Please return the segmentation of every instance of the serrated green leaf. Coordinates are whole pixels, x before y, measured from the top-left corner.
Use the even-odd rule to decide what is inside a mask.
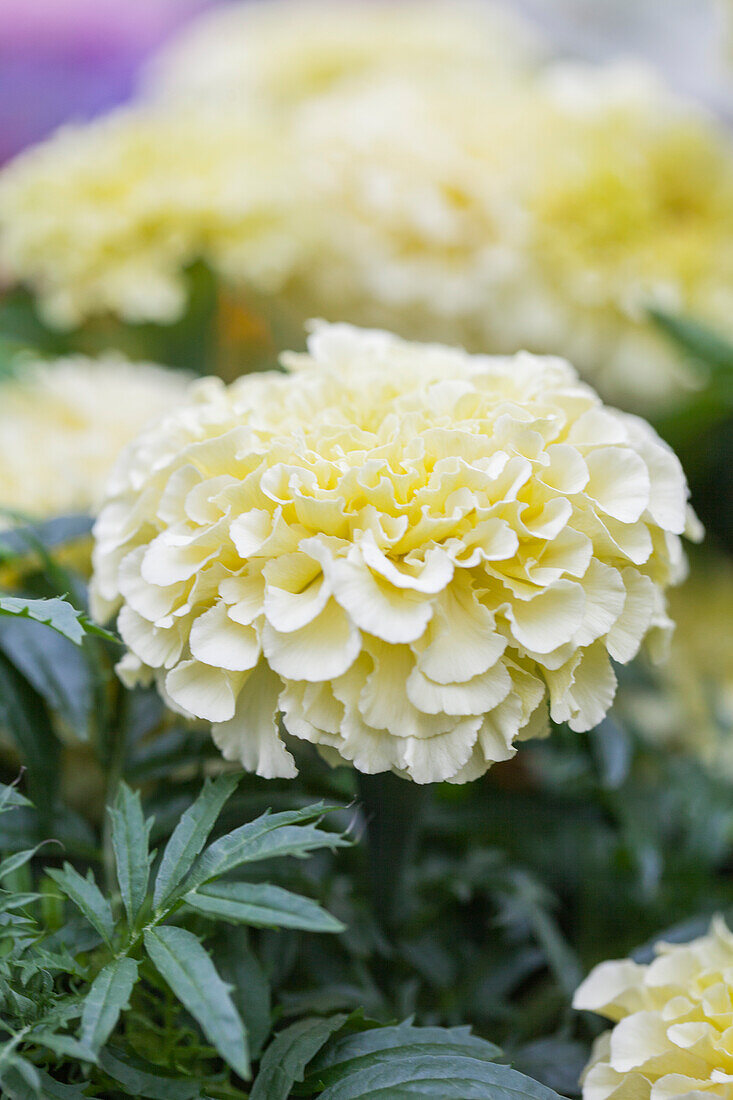
[[[5,812],[18,807],[31,807],[32,803],[17,790],[15,784],[7,785],[0,782],[0,813]]]
[[[133,792],[125,783],[121,781],[114,805],[108,808],[112,821],[112,844],[115,855],[117,876],[123,901],[130,926],[133,926],[146,899],[150,862],[148,850],[148,837],[153,822],[144,818],[139,792]]]
[[[154,905],[156,909],[171,895],[189,871],[204,845],[224,805],[238,785],[239,777],[223,775],[214,780],[207,780],[199,796],[181,818],[166,846],[156,878],[154,893]]]
[[[320,1100],[374,1100],[379,1097],[391,1100],[395,1095],[431,1097],[441,1100],[485,1100],[489,1096],[494,1100],[560,1100],[554,1091],[506,1066],[471,1056],[440,1052],[431,1054],[422,1049],[404,1054],[393,1050],[372,1064],[352,1070],[345,1066],[343,1075],[320,1094]]]
[[[67,601],[61,598],[41,599],[31,599],[5,595],[0,597],[0,616],[11,616],[22,617],[34,620],[47,626],[75,644],[80,645],[86,632],[84,624],[85,616]]]
[[[196,1100],[202,1095],[199,1085],[194,1081],[164,1076],[153,1066],[139,1058],[118,1050],[107,1048],[100,1053],[98,1061],[105,1073],[116,1082],[124,1086],[127,1095],[144,1097],[150,1100]]]
[[[34,1030],[28,1039],[59,1056],[93,1063],[97,1060],[95,1052],[84,1043],[69,1035],[56,1033],[46,1030]]]
[[[48,868],[46,872],[109,945],[114,934],[114,918],[109,902],[105,899],[96,883],[92,870],[88,871],[86,879],[81,875],[66,861],[62,870],[52,868]]]
[[[202,886],[185,896],[187,903],[199,911],[214,918],[259,927],[280,927],[316,932],[342,932],[345,926],[318,905],[315,901],[270,884],[238,882],[219,882]]]
[[[306,1066],[333,1034],[343,1026],[348,1016],[344,1014],[326,1018],[315,1017],[299,1021],[279,1033],[268,1046],[262,1058],[259,1070],[250,1095],[250,1100],[288,1100],[294,1084],[303,1080]]]
[[[266,813],[214,842],[201,856],[186,884],[186,891],[213,878],[218,877],[245,863],[283,856],[303,856],[314,850],[325,847],[334,848],[348,845],[350,841],[340,834],[319,829],[316,825],[309,824],[323,815],[325,808],[322,803],[302,810]]]
[[[190,1014],[196,1019],[209,1040],[232,1069],[245,1079],[249,1076],[249,1056],[244,1025],[231,999],[229,991],[217,972],[210,958],[197,938],[187,930],[176,927],[162,926],[144,933],[146,950],[155,967]]]
[[[15,893],[2,891],[0,894],[0,914],[15,909],[24,908],[41,899],[42,895],[37,893]]]
[[[96,1052],[104,1045],[115,1027],[121,1012],[129,1006],[129,998],[137,978],[138,964],[130,957],[115,958],[103,968],[93,982],[85,998],[81,1021],[80,1038],[81,1043]]]
[[[42,845],[39,844],[33,848],[14,853],[3,860],[0,864],[0,882],[31,860]]]

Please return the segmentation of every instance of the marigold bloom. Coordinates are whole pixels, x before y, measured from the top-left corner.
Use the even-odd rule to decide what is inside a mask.
[[[397,73],[431,83],[437,75],[478,70],[486,80],[495,81],[528,70],[539,49],[528,23],[486,0],[281,0],[222,6],[202,15],[162,49],[150,69],[149,92],[164,99],[208,99],[219,104],[256,102],[260,108],[288,108],[324,92],[374,76]]]
[[[437,80],[422,85],[392,78],[335,91],[303,107],[294,123],[303,153],[304,172],[324,214],[319,246],[298,274],[291,291],[304,313],[386,327],[409,337],[458,343],[477,351],[512,352],[519,348],[565,355],[607,398],[640,410],[658,407],[677,398],[692,381],[678,353],[653,328],[647,315],[650,306],[694,315],[730,333],[733,313],[733,149],[728,135],[700,113],[674,99],[643,70],[610,65],[605,68],[562,67],[500,89],[481,79]]]
[[[76,355],[50,363],[21,363],[16,377],[0,384],[0,506],[42,518],[76,512],[94,511],[101,500],[104,485],[120,451],[154,418],[183,401],[191,376],[145,363],[131,363],[112,352],[96,360]]]
[[[132,321],[170,322],[179,318],[185,308],[185,267],[202,258],[226,279],[249,282],[264,291],[276,290],[290,269],[308,218],[294,228],[288,219],[293,185],[287,144],[271,124],[263,125],[241,112],[201,111],[189,107],[180,111],[130,108],[90,123],[65,127],[49,140],[17,157],[0,175],[0,272],[32,286],[47,322],[62,327],[76,325],[89,315],[109,311]]]
[[[598,1038],[583,1076],[583,1100],[621,1100],[625,1097],[656,1100],[713,1096],[729,1099],[733,1093],[733,1033],[730,1026],[733,1000],[733,936],[721,917],[714,918],[708,934],[685,944],[656,944],[654,960],[646,966],[627,960],[605,962],[596,967],[575,994],[574,1007],[600,1013],[615,1024]]]
[[[331,762],[350,761],[362,772],[394,771],[420,782],[469,780],[517,751],[515,741],[542,733],[548,713],[579,731],[599,723],[611,704],[616,683],[610,660],[630,661],[646,634],[668,630],[663,589],[681,576],[687,490],[679,462],[645,422],[610,409],[560,359],[474,357],[450,348],[405,343],[388,333],[320,324],[309,340],[309,354],[283,356],[291,374],[247,375],[228,388],[213,378],[195,386],[193,402],[141,436],[119,461],[95,529],[94,613],[102,619],[119,610],[118,628],[129,650],[119,669],[129,683],[154,676],[163,696],[179,711],[210,721],[222,753],[265,776],[293,775],[296,767],[275,725],[278,712],[289,734],[314,743]]]

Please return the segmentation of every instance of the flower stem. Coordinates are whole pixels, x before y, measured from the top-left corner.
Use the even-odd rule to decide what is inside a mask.
[[[423,786],[401,779],[390,773],[371,775],[358,773],[358,788],[366,819],[371,893],[375,916],[386,932],[394,929],[404,914],[406,899],[405,873],[417,846],[422,807],[425,800],[426,790]]]

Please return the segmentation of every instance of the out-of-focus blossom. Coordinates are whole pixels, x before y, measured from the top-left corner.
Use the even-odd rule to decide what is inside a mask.
[[[262,109],[292,107],[316,95],[378,75],[395,74],[422,82],[452,73],[480,72],[487,82],[499,81],[527,70],[538,55],[538,43],[528,24],[511,14],[508,7],[485,0],[256,0],[218,7],[197,20],[159,54],[151,66],[148,82],[150,94],[168,99],[199,102],[203,96],[218,104],[255,103]]]
[[[86,116],[108,108],[131,94],[140,62],[188,17],[204,5],[201,0],[23,0],[2,0],[0,7],[0,162],[26,145],[35,142],[68,118]]]
[[[129,649],[119,669],[128,684],[155,678],[163,697],[180,712],[214,723],[213,734],[224,755],[267,777],[294,775],[296,765],[276,729],[278,711],[289,734],[316,744],[329,762],[350,762],[362,772],[392,771],[420,782],[471,780],[516,752],[516,742],[544,731],[547,714],[579,731],[597,725],[611,705],[616,683],[610,660],[629,662],[648,634],[660,641],[670,628],[663,590],[685,570],[680,539],[688,521],[686,483],[677,459],[643,420],[606,408],[566,361],[523,354],[512,358],[475,357],[438,345],[409,344],[383,332],[320,324],[309,342],[309,354],[283,356],[293,374],[251,374],[227,388],[213,378],[197,386],[192,403],[151,428],[120,458],[95,529],[93,606],[100,619],[119,611],[118,628]]]
[[[708,934],[685,944],[657,943],[654,960],[646,966],[628,959],[605,962],[596,967],[575,993],[574,1007],[598,1013],[615,1025],[597,1039],[582,1081],[584,1100],[621,1100],[628,1097],[643,1100],[689,1100],[714,1096],[727,1100],[733,1095],[733,1035],[730,1024],[733,989],[733,936],[721,916],[713,920]]]
[[[93,313],[111,311],[131,321],[174,321],[185,306],[185,267],[204,257],[222,276],[276,291],[295,263],[293,256],[310,223],[307,217],[293,219],[289,212],[296,192],[289,144],[274,126],[240,111],[150,110],[127,108],[87,125],[66,127],[44,143],[22,154],[0,175],[0,272],[28,282],[39,295],[41,309],[49,323],[70,327]]]
[[[300,141],[326,223],[320,248],[294,288],[304,312],[388,327],[405,334],[459,342],[475,350],[510,351],[520,347],[566,354],[605,396],[635,408],[655,408],[673,400],[690,381],[678,357],[652,329],[646,311],[652,306],[694,314],[729,331],[733,328],[733,145],[710,120],[672,99],[643,71],[613,66],[607,69],[561,68],[498,91],[473,80],[437,82],[431,87],[387,80],[320,98],[299,115]]]
[[[190,376],[150,364],[128,362],[112,352],[98,359],[71,357],[50,363],[19,363],[17,377],[0,384],[0,506],[43,519],[66,513],[94,511],[101,499],[105,481],[120,451],[150,422],[183,401],[190,382]]]

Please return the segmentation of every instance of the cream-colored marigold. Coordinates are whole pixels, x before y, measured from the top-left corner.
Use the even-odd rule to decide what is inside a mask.
[[[74,356],[48,363],[19,363],[16,377],[0,384],[0,506],[41,518],[77,512],[94,511],[101,500],[104,484],[120,452],[149,422],[182,402],[192,379],[187,375],[147,363],[131,363],[112,352],[95,360]]]
[[[147,83],[149,90],[156,98],[199,101],[202,97],[219,104],[255,103],[261,108],[288,108],[326,91],[376,75],[399,74],[430,84],[440,74],[481,70],[484,79],[494,82],[527,70],[539,51],[529,25],[489,0],[269,0],[265,2],[220,6],[191,23],[153,61]]]
[[[673,1100],[684,1097],[691,1100],[713,1095],[729,1100],[733,1093],[733,936],[721,917],[713,919],[709,933],[686,944],[656,944],[655,959],[647,966],[628,960],[605,962],[596,967],[575,994],[574,1007],[597,1012],[613,1022],[613,1028],[599,1036],[583,1076],[583,1100],[647,1100]]]
[[[599,723],[612,702],[616,680],[609,660],[629,661],[648,632],[668,629],[663,591],[684,568],[679,536],[686,524],[686,485],[678,460],[643,420],[606,408],[565,361],[521,354],[513,358],[471,357],[460,349],[406,343],[383,332],[319,324],[309,340],[309,354],[283,357],[292,374],[248,375],[228,388],[213,378],[194,387],[194,402],[145,433],[120,459],[95,529],[94,611],[103,620],[119,610],[118,629],[129,650],[119,670],[129,683],[154,676],[163,696],[179,711],[210,721],[221,752],[265,776],[294,775],[294,762],[276,728],[278,711],[289,734],[314,743],[332,762],[349,761],[362,772],[394,771],[420,782],[469,780],[517,751],[515,742],[543,731],[547,712],[579,731]]]
[[[188,107],[173,111],[139,107],[121,110],[91,123],[65,127],[46,141],[22,154],[0,173],[0,279],[28,283],[36,293],[46,320],[57,326],[72,326],[92,314],[110,311],[130,321],[170,322],[181,316],[185,303],[185,267],[202,258],[226,279],[248,282],[265,291],[275,290],[289,271],[308,219],[292,223],[292,181],[288,145],[273,123],[262,124],[241,111],[205,111]]]
[[[512,352],[519,348],[565,355],[609,398],[637,409],[657,407],[678,396],[691,381],[678,354],[647,319],[650,306],[687,313],[733,332],[733,147],[727,133],[659,87],[644,70],[611,66],[592,69],[562,67],[500,89],[473,76],[418,85],[408,80],[382,79],[354,88],[339,88],[302,108],[295,123],[302,149],[303,171],[325,217],[321,241],[291,289],[305,313],[387,327],[409,337],[459,343],[477,351]]]

